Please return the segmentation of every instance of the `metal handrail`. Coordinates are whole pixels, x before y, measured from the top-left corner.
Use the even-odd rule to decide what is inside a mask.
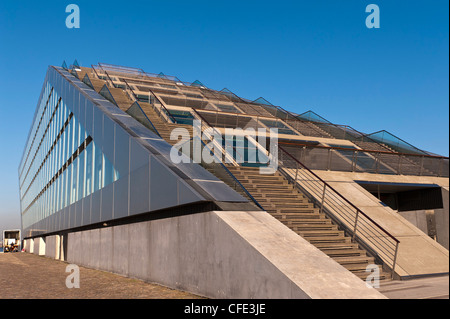
[[[126,85],[126,86],[131,93],[132,95],[132,99],[133,97],[134,101],[138,101],[138,99],[132,88],[124,78],[123,80]]]
[[[400,241],[396,238],[380,225],[370,217],[357,207],[325,181],[307,167],[293,156],[285,150],[280,146],[278,146],[279,149],[296,163],[297,167],[295,174],[295,184],[298,188],[297,180],[298,172],[298,166],[300,166],[316,179],[323,185],[323,191],[320,206],[321,213],[324,211],[324,204],[326,197],[326,193],[327,189],[331,190],[334,195],[336,195],[343,201],[356,211],[356,214],[354,222],[354,228],[349,230],[349,227],[344,225],[351,234],[355,241],[358,236],[364,244],[364,239],[357,235],[358,231],[358,220],[361,215],[380,231],[395,242],[395,246],[392,261],[392,276],[394,276],[398,252]],[[365,244],[369,247],[372,245]]]
[[[203,147],[207,148],[212,155],[216,160],[212,162],[216,163],[214,164],[219,164],[225,171],[233,180],[233,181],[239,185],[239,186],[244,192],[254,203],[259,208],[264,211],[264,209],[259,203],[234,175],[224,164],[221,159],[220,159],[216,156],[214,151],[209,148],[207,144],[200,138],[199,139],[200,141],[203,146]],[[190,139],[186,141],[183,145],[179,145],[182,149],[184,144],[194,140],[194,138],[199,138],[197,137],[191,137]],[[199,164],[206,169],[208,169],[207,168],[203,166],[203,161]],[[220,176],[215,176],[218,177],[220,180]],[[177,150],[181,152],[179,149]]]
[[[94,66],[95,65],[91,65],[91,67],[95,74],[97,78],[97,79],[101,79],[100,78]]]
[[[221,132],[217,130],[217,128],[211,125],[196,109],[192,108],[193,112],[200,118],[201,122],[205,123],[207,127],[213,129],[217,134],[222,135],[222,133]],[[227,146],[231,146],[235,153],[238,154],[243,157],[241,153],[233,146],[235,145],[229,145]],[[231,155],[233,162],[237,164],[237,163],[235,160],[233,155]],[[226,157],[226,153],[227,154],[226,150],[225,148],[224,150],[222,145],[223,152]]]
[[[161,138],[163,137],[161,135],[152,122],[148,117],[147,115],[142,109],[138,101],[135,101],[135,103],[139,108],[142,113],[145,117],[146,119],[150,124],[156,134]],[[132,108],[131,107],[125,112],[132,116],[128,111]]]
[[[264,209],[259,203],[247,190],[240,182],[223,163],[219,158],[219,163],[225,170],[228,174],[241,188],[246,194],[260,209],[264,211]],[[204,145],[204,147],[208,148],[210,152],[212,152],[214,157],[217,159],[217,158],[215,155],[207,145],[200,139],[202,144]]]
[[[313,169],[326,170],[332,170],[352,172],[370,172],[388,174],[424,176],[448,177],[448,164],[449,158],[440,156],[413,154],[395,153],[381,151],[352,148],[323,146],[304,143],[286,142],[279,142],[279,144],[287,146],[291,150],[300,152],[298,159],[302,162],[302,154],[308,155],[310,150],[318,156],[327,157],[329,161],[318,161],[308,162],[308,157],[304,162],[305,165],[312,165]],[[360,158],[360,154],[364,155],[361,162]],[[335,153],[338,157],[331,156]]]
[[[114,82],[113,81],[109,75],[106,70],[105,71],[101,65],[100,68],[101,68],[103,72],[105,72],[106,75],[109,83],[112,88],[115,88]]]
[[[174,123],[176,123],[176,120],[175,119],[167,109],[164,105],[163,103],[155,94],[150,88],[148,88],[150,93],[157,99],[160,104],[162,109],[164,109],[164,110],[167,115],[172,121]]]

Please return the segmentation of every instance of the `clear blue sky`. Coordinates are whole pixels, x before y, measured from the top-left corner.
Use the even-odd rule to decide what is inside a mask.
[[[367,133],[385,129],[422,149],[448,156],[449,118],[449,30],[448,1],[349,0],[345,1],[318,0],[314,1],[100,1],[85,0],[30,1],[0,1],[0,137],[2,146],[0,156],[0,228],[20,227],[17,169],[48,65],[60,65],[64,59],[70,64],[76,58],[83,67],[102,62],[143,68],[147,72],[173,74],[185,81],[199,80],[212,89],[228,88],[241,96],[252,99],[262,96],[271,102],[294,112],[300,113],[311,109],[334,123],[346,124]],[[66,6],[72,3],[79,5],[81,16],[81,29],[66,29]],[[371,3],[377,4],[381,12],[381,29],[367,29],[365,7]]]

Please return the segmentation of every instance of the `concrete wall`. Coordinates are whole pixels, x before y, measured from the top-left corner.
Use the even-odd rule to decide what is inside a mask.
[[[447,249],[449,249],[449,187],[442,187],[442,193],[444,208],[435,210],[436,229],[437,235],[437,240],[441,245]]]
[[[102,270],[161,284],[176,289],[180,289],[213,298],[385,298],[374,289],[366,287],[365,283],[265,212],[208,212],[196,214],[78,232],[69,233],[67,245],[67,262]]]
[[[425,210],[418,210],[414,211],[410,211],[398,212],[401,216],[405,218],[406,220],[426,234],[430,233],[429,232],[427,222],[427,211]]]
[[[375,197],[354,181],[382,182],[401,183],[434,184],[440,186],[448,190],[449,182],[449,178],[444,178],[421,176],[385,175],[379,174],[322,171],[316,170],[315,173],[327,182],[354,205],[360,209],[400,241],[396,269],[396,274],[401,277],[406,278],[413,276],[449,273],[449,251],[399,214],[399,213],[384,205]],[[436,224],[440,224],[444,230],[440,229],[441,237],[444,236],[446,231],[448,235],[448,191],[446,200],[444,197],[444,202],[446,207],[439,218],[436,218]],[[382,253],[378,249],[377,252]]]
[[[45,255],[46,249],[46,245],[45,238],[43,237],[38,237],[33,239],[33,244],[32,253],[42,256]]]
[[[31,238],[29,239],[24,240],[24,247],[26,252],[29,253],[34,253],[34,239]]]
[[[51,236],[46,236],[45,242],[46,242],[45,256],[51,258],[55,259],[59,259],[60,257],[60,236],[58,235],[53,235]]]
[[[448,250],[449,248],[449,194],[448,187],[441,188],[444,207],[441,209],[427,210],[423,210],[399,212],[399,214],[415,226],[426,234],[430,235],[434,235],[437,242]]]

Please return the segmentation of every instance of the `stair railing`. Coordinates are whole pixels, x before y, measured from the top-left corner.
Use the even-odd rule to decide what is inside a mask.
[[[239,166],[239,165],[236,161],[233,155],[230,155],[226,148],[225,146],[225,148],[216,141],[213,136],[214,134],[222,136],[222,133],[219,131],[213,126],[198,112],[193,108],[192,107],[193,113],[195,118],[200,121],[201,125],[201,134],[206,134],[209,139],[214,143],[214,146],[221,150],[222,153],[225,158],[224,158],[227,163],[230,163],[235,166]],[[237,154],[239,153],[233,145],[227,145],[230,146]],[[213,135],[209,133],[210,130],[214,131]],[[202,142],[203,144],[203,139]]]
[[[351,236],[353,241],[357,242],[379,259],[390,269],[392,278],[394,277],[397,260],[400,241],[391,234],[385,229],[347,199],[330,185],[285,150],[279,145],[279,172],[285,176],[289,181],[319,207],[320,212],[324,213],[334,220],[343,229]]]
[[[174,118],[164,105],[163,103],[155,94],[150,88],[148,88],[150,96],[154,99],[153,101],[149,101],[151,105],[152,105],[155,111],[165,122],[172,123],[177,123],[176,119]],[[159,104],[159,108],[156,104],[154,100],[158,101]]]
[[[198,139],[202,146],[208,150],[214,159],[212,163],[208,163],[201,159],[201,163],[199,163],[201,166],[209,171],[214,175],[224,182],[233,189],[239,193],[244,194],[260,209],[264,211],[264,209],[259,203],[234,175],[224,164],[221,159],[217,157],[213,150],[202,140],[198,137],[193,137],[178,147],[178,151],[182,153],[182,149],[185,150],[185,144],[190,143],[189,147],[193,146],[194,139]],[[192,160],[193,158],[193,151],[191,150],[188,157]],[[227,176],[232,179],[227,181]],[[183,153],[186,157],[188,154]]]
[[[107,72],[102,66],[103,65],[99,64],[100,68],[105,74],[107,78],[107,82],[108,84],[111,88],[115,88],[116,87],[113,81]]]
[[[126,86],[126,88],[125,90],[128,95],[132,101],[137,102],[138,100],[138,99],[132,88],[129,84],[125,79],[122,79],[124,82]]]

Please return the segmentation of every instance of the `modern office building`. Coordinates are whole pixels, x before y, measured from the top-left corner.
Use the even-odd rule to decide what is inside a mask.
[[[150,74],[141,69],[104,64],[81,68],[76,62],[71,66],[49,66],[19,168],[22,227],[26,251],[89,267],[113,272],[214,298],[384,298],[376,290],[368,288],[364,280],[375,274],[382,280],[399,280],[419,276],[448,274],[448,222],[449,158],[421,150],[388,132],[363,133],[349,126],[331,123],[312,111],[294,114],[261,98],[250,100],[239,97],[226,88],[219,91],[208,88],[199,81],[188,83],[164,74]]]

